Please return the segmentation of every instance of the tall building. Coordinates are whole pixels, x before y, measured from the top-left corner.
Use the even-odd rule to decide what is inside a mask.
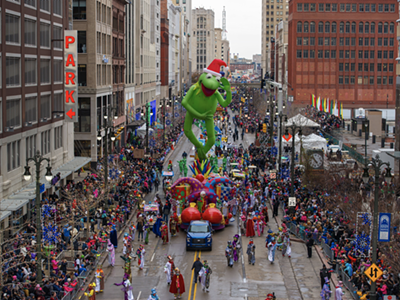
[[[275,38],[275,29],[277,24],[282,21],[288,21],[289,4],[289,0],[262,0],[262,52],[261,50],[262,60],[261,65],[265,75],[265,73],[270,71],[270,60],[269,62],[270,54],[270,46],[271,38]]]
[[[125,5],[125,15],[126,17],[125,24],[126,44],[125,42],[126,49],[125,53],[126,61],[125,68],[126,66],[125,77],[125,88],[124,86],[125,95],[126,115],[127,123],[130,124],[136,119],[136,110],[139,105],[135,98],[135,87],[137,83],[135,73],[136,69],[135,65],[137,64],[140,59],[140,53],[135,46],[135,41],[138,29],[139,23],[137,17],[140,11],[140,2],[136,1],[131,1],[131,3]]]
[[[0,10],[1,25],[0,48],[0,197],[0,230],[17,224],[21,224],[31,217],[31,209],[34,204],[36,181],[36,168],[32,162],[29,163],[31,176],[29,181],[23,180],[24,168],[28,159],[33,158],[39,152],[44,157],[48,159],[54,175],[60,172],[61,183],[65,184],[67,179],[73,179],[74,172],[91,160],[83,158],[74,158],[74,140],[73,123],[66,120],[64,97],[64,30],[69,30],[71,13],[69,1],[56,0],[52,1],[3,1]],[[54,192],[54,188],[44,179],[47,163],[43,161],[40,172],[40,181],[44,188],[41,193],[47,190]],[[81,53],[86,51],[86,34],[78,33],[77,52]],[[82,18],[86,18],[86,8],[80,7],[79,12],[75,8],[73,14]],[[79,85],[86,84],[86,77],[82,75],[78,80]],[[78,65],[79,72],[83,72],[84,66]]]
[[[78,76],[79,84],[78,93],[79,97],[78,102],[78,122],[74,123],[75,139],[75,156],[90,156],[95,167],[98,156],[103,156],[104,141],[98,144],[97,139],[98,131],[100,131],[104,139],[105,133],[104,126],[106,125],[104,116],[108,116],[110,111],[109,107],[113,106],[113,74],[112,70],[113,56],[113,12],[112,1],[88,1],[80,0],[74,2],[73,9],[73,28],[78,31]]]
[[[215,56],[215,44],[214,21],[214,11],[209,9],[200,8],[192,9],[192,17],[193,23],[192,28],[193,32],[192,47],[192,68],[193,72],[203,72],[203,69],[207,67],[211,63]]]
[[[277,26],[275,43],[276,51],[275,53],[276,57],[275,61],[276,61],[276,77],[275,81],[281,83],[283,87],[283,90],[287,91],[287,81],[288,59],[288,21],[281,21]]]
[[[290,2],[289,13],[288,83],[291,87],[288,92],[294,97],[295,104],[304,106],[309,103],[310,95],[314,94],[318,97],[338,100],[343,103],[344,108],[379,108],[394,107],[395,96],[396,60],[398,48],[396,20],[399,16],[399,9],[397,3],[392,0],[370,1],[363,3],[359,1],[346,1],[340,0],[334,3],[327,3],[321,0],[310,3],[303,0],[294,0]]]
[[[174,5],[170,0],[168,7],[169,31],[169,86],[171,89],[171,96],[177,95],[180,90],[181,83],[180,78],[180,66],[181,62],[180,51],[181,50],[180,37],[181,28],[180,25],[180,17],[181,7]]]
[[[228,67],[229,65],[229,61],[230,55],[229,51],[230,51],[229,45],[229,41],[223,39],[223,29],[219,28],[215,28],[215,53],[214,58],[220,59],[227,63]]]
[[[156,67],[155,65],[156,75],[156,93],[155,95],[158,102],[160,100],[161,90],[161,85],[160,72],[161,68],[160,63],[161,56],[160,49],[161,45],[160,36],[160,0],[151,0],[151,44],[155,44],[155,48],[156,52],[155,55],[155,59]]]

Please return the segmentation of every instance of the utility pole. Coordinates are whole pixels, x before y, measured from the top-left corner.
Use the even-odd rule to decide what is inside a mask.
[[[288,130],[291,129],[292,138],[292,142],[291,161],[291,176],[290,195],[292,197],[294,197],[294,176],[295,156],[295,138],[296,130],[298,130],[299,135],[300,139],[302,135],[302,130],[301,126],[299,126],[293,123],[292,125],[286,126],[286,130],[285,135],[288,135]]]

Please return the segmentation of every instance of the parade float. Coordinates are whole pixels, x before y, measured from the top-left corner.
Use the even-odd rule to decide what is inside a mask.
[[[182,229],[186,229],[189,225],[190,221],[199,220],[206,220],[210,222],[214,230],[222,229],[229,224],[232,215],[228,210],[228,206],[236,193],[236,189],[233,182],[229,179],[225,177],[216,177],[208,176],[206,177],[202,174],[198,174],[194,177],[187,177],[179,178],[170,188],[172,198],[176,201],[177,211],[181,221],[180,225]]]

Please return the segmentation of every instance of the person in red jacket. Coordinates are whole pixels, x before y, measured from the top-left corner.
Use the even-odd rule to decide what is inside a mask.
[[[174,299],[181,298],[181,296],[185,291],[185,285],[183,277],[181,274],[179,269],[177,268],[175,268],[175,270],[171,283],[170,287],[169,292],[174,294]]]
[[[251,215],[250,213],[247,219],[246,230],[246,237],[254,237],[255,235],[254,227],[254,223],[251,217]]]

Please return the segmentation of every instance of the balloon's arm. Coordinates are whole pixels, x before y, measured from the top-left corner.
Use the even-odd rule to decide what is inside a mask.
[[[231,92],[227,92],[227,96],[225,101],[220,93],[215,93],[217,97],[217,99],[220,105],[225,108],[226,107],[230,104],[232,100],[232,96]]]
[[[182,101],[182,105],[194,118],[199,119],[203,119],[203,116],[192,107],[189,103],[189,99],[195,96],[194,95],[193,87],[191,88],[190,88],[188,92]]]
[[[232,99],[232,95],[231,88],[229,82],[226,78],[222,78],[221,81],[223,88],[226,92],[226,100],[224,100],[220,93],[216,93],[217,97],[217,99],[220,105],[225,108],[226,107],[231,103]]]

